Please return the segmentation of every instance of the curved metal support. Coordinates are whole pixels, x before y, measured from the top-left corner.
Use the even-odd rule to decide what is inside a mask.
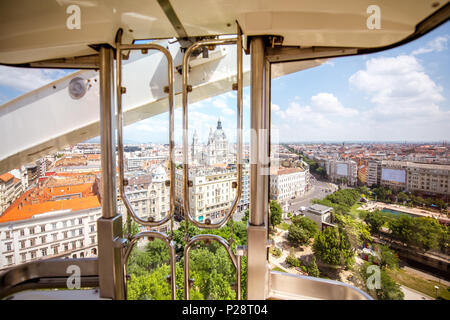
[[[238,37],[236,38],[213,40],[206,40],[200,41],[190,46],[186,51],[183,58],[182,74],[183,78],[182,94],[183,116],[183,190],[185,218],[199,228],[211,229],[220,227],[228,222],[232,216],[240,200],[242,191],[242,127],[243,84],[242,39],[241,29],[238,26]],[[237,44],[237,89],[238,93],[237,102],[237,128],[238,132],[237,139],[237,189],[236,196],[232,204],[225,217],[219,222],[214,224],[210,223],[201,223],[192,218],[190,211],[189,184],[188,145],[188,90],[188,65],[190,56],[197,48],[205,46],[226,45]]]
[[[173,217],[175,205],[175,174],[173,158],[174,140],[174,89],[173,60],[169,50],[162,46],[155,44],[150,44],[128,45],[118,43],[116,47],[116,60],[117,66],[116,70],[117,102],[118,111],[117,118],[118,140],[119,185],[120,194],[127,211],[135,221],[143,225],[150,226],[159,226],[169,221]],[[169,181],[170,185],[169,193],[170,203],[169,214],[161,220],[157,221],[152,221],[144,220],[137,216],[125,193],[124,182],[123,134],[123,119],[122,96],[125,92],[121,86],[122,80],[122,50],[141,50],[144,52],[147,50],[158,50],[164,54],[168,62],[168,83],[169,91],[168,95],[169,105],[169,160],[170,170]]]
[[[4,271],[0,273],[0,300],[14,293],[26,290],[49,288],[67,288],[69,277],[75,272],[69,267],[76,266],[80,268],[80,287],[99,287],[98,266],[98,258],[68,259],[59,259],[52,259],[29,262]]]
[[[205,234],[202,234],[195,236],[187,242],[184,251],[184,258],[185,256],[184,266],[185,300],[189,300],[189,291],[190,287],[189,282],[189,255],[191,247],[197,242],[202,241],[208,241],[213,240],[218,242],[225,248],[228,253],[231,260],[236,270],[236,294],[237,300],[241,300],[241,265],[240,256],[236,256],[233,252],[232,247],[226,240],[221,237],[217,235]]]
[[[148,237],[153,238],[157,238],[163,240],[167,245],[169,249],[170,256],[171,276],[171,296],[172,300],[176,300],[176,266],[175,264],[176,260],[174,243],[168,236],[163,233],[155,231],[145,231],[137,234],[133,238],[130,242],[128,247],[124,255],[123,261],[124,267],[124,280],[126,285],[127,281],[127,263],[131,252],[133,248],[136,244],[140,238]],[[127,286],[125,285],[125,298],[128,299],[127,292]]]
[[[345,283],[337,281],[306,276],[297,275],[274,271],[270,271],[270,280],[269,295],[268,299],[283,300],[373,300],[373,298],[361,290],[355,287]]]

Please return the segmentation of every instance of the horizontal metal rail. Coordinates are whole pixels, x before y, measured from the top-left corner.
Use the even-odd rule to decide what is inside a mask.
[[[268,299],[281,300],[374,300],[368,294],[357,288],[348,284],[342,282],[306,276],[297,275],[274,271],[270,271],[269,290],[269,294]]]
[[[80,287],[99,287],[98,266],[98,262],[97,258],[84,258],[82,259],[51,259],[26,263],[6,270],[0,273],[0,300],[14,293],[26,290],[34,289],[55,288],[68,288],[68,279],[74,274],[72,270],[73,266],[79,267]]]

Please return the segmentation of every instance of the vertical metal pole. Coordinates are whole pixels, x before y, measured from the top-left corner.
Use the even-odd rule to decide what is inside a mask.
[[[269,173],[264,171],[264,163],[267,158],[267,149],[264,145],[265,113],[266,102],[265,104],[265,60],[264,39],[260,37],[251,38],[250,46],[251,62],[251,129],[250,152],[250,208],[248,234],[247,297],[250,300],[262,300],[267,297],[268,283],[267,242],[267,229],[266,220],[267,198],[265,194],[268,180],[265,176]]]
[[[115,131],[114,77],[113,48],[105,46],[100,48],[100,127],[101,149],[101,170],[102,168],[101,191],[102,217],[97,221],[98,231],[98,255],[99,275],[100,297],[114,299],[124,299],[124,293],[123,271],[120,241],[122,234],[122,216],[117,214],[116,181],[116,156]]]
[[[264,139],[262,147],[263,149],[263,154],[266,160],[263,165],[263,169],[265,172],[264,179],[265,177],[264,188],[264,205],[263,209],[265,213],[265,217],[266,225],[269,229],[270,224],[269,223],[270,205],[269,207],[270,197],[270,157],[271,135],[270,137],[271,129],[270,125],[271,115],[271,66],[270,62],[266,58],[265,63],[265,74],[264,83],[265,89],[264,108],[263,131],[263,139]],[[270,234],[267,231],[267,240]],[[267,259],[269,258],[267,255]]]

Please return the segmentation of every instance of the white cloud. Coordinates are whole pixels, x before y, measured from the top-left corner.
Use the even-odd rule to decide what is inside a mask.
[[[212,103],[214,107],[222,109],[223,108],[227,108],[227,104],[226,101],[223,100],[219,98],[215,99],[214,99]]]
[[[439,108],[437,104],[445,100],[441,93],[443,88],[439,86],[425,73],[424,69],[414,56],[404,56],[374,58],[366,61],[366,68],[355,73],[349,79],[349,83],[366,94],[375,107],[367,112],[365,116],[377,121],[389,121],[399,119],[412,119],[416,118],[427,119],[438,116],[447,116]]]
[[[222,111],[223,114],[228,115],[234,115],[235,113],[235,111],[227,107],[228,108],[223,108]]]
[[[377,57],[366,60],[364,68],[354,73],[349,79],[349,84],[365,95],[367,99],[364,105],[358,104],[358,108],[346,106],[332,93],[322,92],[312,96],[308,105],[302,105],[294,97],[287,106],[272,107],[274,116],[272,127],[279,131],[281,141],[331,141],[354,140],[404,140],[425,141],[446,139],[450,138],[449,134],[450,112],[447,108],[443,108],[443,88],[428,75],[425,69],[414,55],[402,55],[395,57]]]
[[[4,66],[0,66],[0,85],[12,88],[19,91],[26,92],[36,89],[45,85],[55,80],[63,77],[69,73],[61,70],[51,69],[43,69],[21,68],[10,67]]]
[[[348,116],[358,115],[358,110],[350,108],[345,108],[333,94],[329,93],[319,93],[311,98],[311,104],[314,111],[317,112],[324,113],[325,115]]]
[[[446,35],[444,36],[439,36],[432,40],[427,43],[426,46],[413,51],[411,54],[413,55],[417,55],[432,52],[439,52],[447,49],[447,41],[449,40],[450,36]]]

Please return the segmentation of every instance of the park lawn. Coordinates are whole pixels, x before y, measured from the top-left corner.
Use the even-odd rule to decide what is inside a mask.
[[[436,291],[434,287],[436,285],[439,287],[438,294],[440,297],[446,300],[450,300],[450,294],[449,287],[443,284],[436,281],[425,279],[421,277],[416,274],[411,273],[403,269],[399,269],[395,270],[387,270],[389,276],[393,279],[399,284],[410,288],[423,293],[431,297],[436,298]]]
[[[278,225],[276,227],[286,231],[288,230],[290,225],[287,223],[283,222]]]
[[[360,206],[364,204],[362,202],[358,202],[356,203],[352,206],[351,205],[349,214],[355,218],[359,217],[359,213],[362,211],[357,209],[360,207],[362,207]]]

